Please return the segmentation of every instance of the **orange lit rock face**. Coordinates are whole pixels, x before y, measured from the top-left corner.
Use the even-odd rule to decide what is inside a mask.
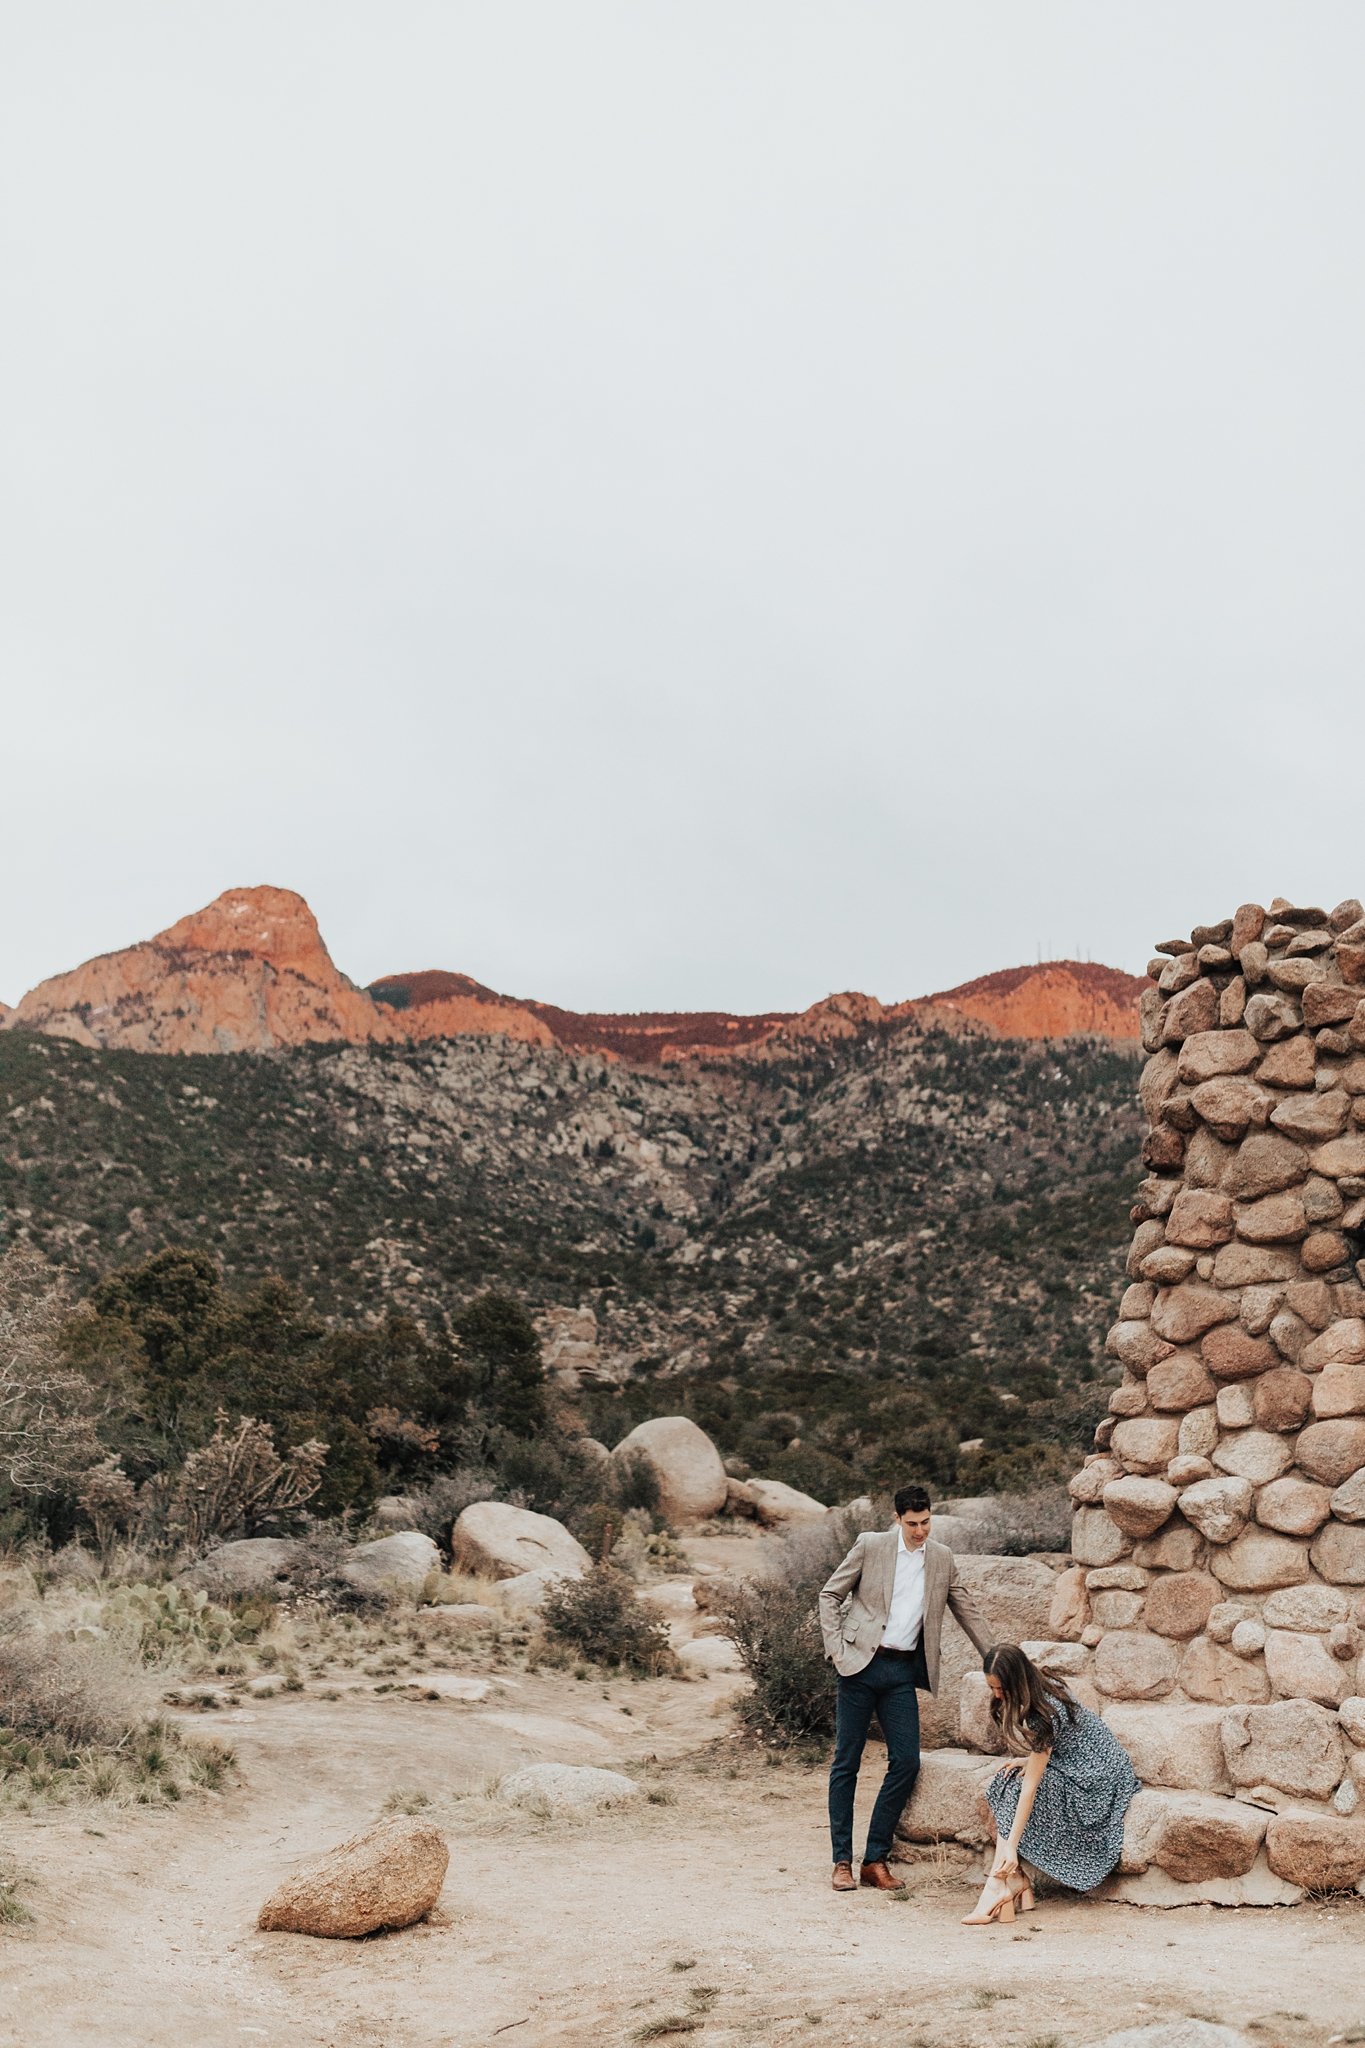
[[[291,891],[259,888],[231,891],[148,942],[92,960],[29,991],[5,1022],[4,1028],[27,1026],[85,1044],[164,1053],[256,1051],[311,1042],[363,1041],[400,1038],[387,1015],[335,969],[306,902]]]
[[[291,891],[262,887],[229,891],[154,938],[41,983],[10,1012],[0,1005],[0,1029],[26,1027],[88,1044],[159,1053],[255,1051],[308,1043],[398,1043],[488,1033],[647,1065],[744,1053],[777,1058],[801,1044],[825,1044],[910,1020],[925,1029],[980,1030],[1004,1036],[1039,1037],[1091,1033],[1118,1038],[1137,1037],[1136,998],[1144,984],[1112,969],[1068,961],[995,974],[934,997],[885,1006],[875,998],[852,991],[828,997],[798,1015],[701,1013],[582,1014],[501,995],[465,975],[435,971],[389,976],[361,990],[336,969],[306,901]]]
[[[1000,971],[927,999],[933,1005],[957,1011],[984,1024],[1002,1036],[1035,1038],[1090,1034],[1135,1041],[1140,1036],[1137,1003],[1146,984],[1142,979],[1093,963],[1065,961]]]

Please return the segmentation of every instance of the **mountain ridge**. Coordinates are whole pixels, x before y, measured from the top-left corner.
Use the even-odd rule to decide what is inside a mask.
[[[507,996],[462,973],[433,969],[383,976],[363,989],[337,969],[305,898],[291,891],[265,885],[227,891],[150,939],[101,955],[40,983],[8,1011],[0,1004],[0,1030],[30,1030],[105,1049],[178,1054],[262,1052],[309,1044],[398,1045],[485,1034],[648,1066],[737,1055],[784,1056],[795,1047],[904,1024],[1005,1037],[1046,1038],[1085,1035],[1136,1041],[1142,979],[1093,963],[1058,961],[998,971],[937,994],[891,1004],[854,990],[831,994],[800,1012],[574,1012],[544,1001]]]

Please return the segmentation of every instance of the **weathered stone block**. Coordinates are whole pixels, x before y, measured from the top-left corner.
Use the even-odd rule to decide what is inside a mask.
[[[1345,1754],[1335,1714],[1313,1701],[1284,1700],[1261,1706],[1230,1707],[1222,1723],[1222,1741],[1229,1774],[1235,1786],[1249,1788],[1266,1785],[1295,1796],[1326,1799],[1336,1787],[1344,1770]]]
[[[1346,1263],[1351,1258],[1351,1246],[1342,1232],[1327,1230],[1311,1231],[1300,1246],[1300,1258],[1306,1269],[1315,1273],[1326,1273]]]
[[[1209,1573],[1188,1571],[1163,1574],[1149,1588],[1146,1599],[1144,1617],[1147,1628],[1158,1635],[1180,1639],[1192,1638],[1203,1631],[1212,1608],[1221,1601],[1221,1589]]]
[[[1216,1029],[1218,1016],[1218,991],[1212,981],[1201,977],[1190,986],[1174,994],[1167,1004],[1161,1032],[1162,1043],[1169,1044],[1179,1043],[1191,1036]]]
[[[1210,1555],[1210,1568],[1221,1584],[1234,1591],[1262,1591],[1304,1582],[1308,1577],[1309,1559],[1307,1546],[1279,1533],[1252,1526],[1224,1547],[1216,1549]]]
[[[1256,1065],[1263,1052],[1262,1045],[1246,1030],[1221,1028],[1185,1038],[1175,1062],[1179,1080],[1192,1085],[1223,1075],[1243,1073]]]
[[[1365,1413],[1365,1358],[1358,1362],[1348,1363],[1342,1362],[1325,1364],[1311,1388],[1311,1404],[1315,1416],[1322,1420]],[[1321,1345],[1323,1337],[1316,1340]]]
[[[1156,1334],[1175,1347],[1195,1342],[1217,1325],[1234,1321],[1238,1313],[1238,1303],[1235,1297],[1199,1281],[1190,1280],[1163,1292],[1154,1306],[1151,1321]]]
[[[1365,1822],[1334,1816],[1288,1813],[1277,1815],[1269,1824],[1266,1840],[1268,1863],[1276,1875],[1314,1892],[1350,1890],[1365,1873]]]
[[[1365,1470],[1357,1472],[1336,1488],[1330,1497],[1331,1512],[1339,1521],[1352,1524],[1365,1522]]]
[[[1286,1535],[1311,1536],[1323,1525],[1331,1511],[1331,1496],[1327,1488],[1295,1477],[1283,1477],[1262,1488],[1255,1498],[1255,1519],[1263,1525]]]
[[[1184,1793],[1169,1798],[1168,1813],[1152,1847],[1151,1861],[1181,1883],[1198,1883],[1209,1879],[1241,1876],[1251,1869],[1267,1829],[1268,1816],[1237,1801],[1206,1794]]]
[[[1223,1077],[1201,1083],[1190,1091],[1188,1100],[1191,1107],[1220,1141],[1230,1144],[1240,1139],[1249,1128],[1264,1128],[1274,1099],[1254,1081],[1243,1077]]]
[[[1283,1436],[1265,1430],[1251,1429],[1229,1435],[1223,1439],[1213,1456],[1213,1463],[1219,1470],[1247,1480],[1254,1486],[1265,1485],[1282,1475],[1293,1462],[1292,1451]]]
[[[1210,1405],[1186,1413],[1180,1420],[1177,1440],[1178,1454],[1208,1457],[1219,1441],[1220,1430],[1215,1406]]]
[[[1270,1697],[1270,1687],[1262,1661],[1246,1662],[1227,1647],[1215,1642],[1205,1635],[1191,1641],[1182,1661],[1179,1674],[1180,1688],[1190,1699],[1227,1706],[1267,1702]]]
[[[1225,1477],[1200,1482],[1179,1494],[1179,1508],[1184,1517],[1212,1544],[1229,1545],[1242,1533],[1251,1511],[1254,1493],[1249,1481],[1233,1477]]]
[[[1157,1704],[1112,1701],[1104,1708],[1103,1717],[1127,1752],[1145,1785],[1213,1793],[1231,1791],[1221,1740],[1222,1707],[1216,1705],[1167,1703]]]
[[[1352,1586],[1365,1585],[1365,1525],[1348,1525],[1333,1519],[1324,1526],[1312,1545],[1311,1556],[1313,1565],[1323,1578],[1333,1585]]]
[[[1271,1628],[1316,1634],[1324,1633],[1347,1618],[1350,1604],[1348,1596],[1335,1587],[1315,1584],[1305,1584],[1297,1587],[1278,1590],[1267,1597],[1263,1610],[1264,1619]]]
[[[1300,1240],[1307,1235],[1309,1227],[1301,1195],[1290,1190],[1237,1204],[1236,1227],[1238,1236],[1247,1243],[1274,1244]]]
[[[1208,1332],[1201,1342],[1200,1355],[1209,1372],[1220,1380],[1248,1378],[1272,1369],[1280,1363],[1279,1353],[1270,1338],[1250,1335],[1240,1322],[1225,1324]]]
[[[1279,1088],[1306,1089],[1314,1085],[1316,1057],[1314,1042],[1306,1033],[1281,1040],[1265,1051],[1254,1077],[1263,1085]]]
[[[1300,1005],[1288,994],[1259,992],[1249,999],[1244,1018],[1245,1027],[1261,1042],[1270,1043],[1295,1033],[1303,1023]],[[1271,966],[1267,971],[1274,978],[1278,968]],[[1247,973],[1245,959],[1242,970]]]
[[[1265,1641],[1266,1669],[1273,1693],[1285,1698],[1311,1700],[1335,1709],[1351,1692],[1351,1681],[1342,1664],[1332,1658],[1319,1636],[1284,1630],[1271,1629]]]
[[[1270,1125],[1295,1139],[1305,1143],[1319,1143],[1336,1137],[1345,1128],[1351,1102],[1343,1090],[1333,1089],[1320,1092],[1294,1094],[1280,1101],[1270,1114]]]
[[[1194,1569],[1203,1554],[1203,1543],[1198,1531],[1178,1518],[1152,1538],[1136,1544],[1133,1551],[1133,1561],[1140,1566],[1171,1572],[1184,1572]]]
[[[1142,1417],[1121,1421],[1115,1429],[1112,1440],[1112,1451],[1128,1470],[1142,1474],[1160,1474],[1178,1450],[1178,1422],[1166,1417]]]
[[[1147,1397],[1152,1407],[1161,1412],[1186,1412],[1215,1398],[1216,1384],[1196,1353],[1180,1350],[1149,1367],[1146,1383]]]
[[[1085,1569],[1080,1566],[1074,1566],[1059,1574],[1055,1584],[1049,1608],[1048,1629],[1051,1638],[1078,1641],[1090,1619]]]
[[[1300,1432],[1295,1445],[1297,1462],[1308,1476],[1330,1487],[1338,1487],[1365,1464],[1365,1419],[1342,1418],[1313,1422]]]
[[[1102,1508],[1082,1508],[1073,1516],[1071,1546],[1073,1556],[1080,1565],[1097,1566],[1113,1563],[1131,1551],[1131,1541]]]
[[[956,1841],[973,1848],[983,1847],[992,1839],[989,1812],[981,1790],[999,1766],[965,1750],[953,1747],[924,1751],[919,1774],[896,1831],[899,1837],[918,1842]]]
[[[1109,1699],[1153,1699],[1165,1696],[1173,1689],[1178,1667],[1178,1654],[1169,1640],[1146,1631],[1131,1630],[1105,1637],[1096,1650],[1093,1668],[1094,1683],[1099,1691]]]
[[[1166,1222],[1167,1243],[1202,1250],[1214,1248],[1230,1240],[1234,1233],[1233,1203],[1230,1197],[1214,1190],[1187,1186],[1177,1195]]]
[[[1319,1372],[1329,1367],[1365,1364],[1365,1319],[1354,1317],[1331,1322],[1306,1345],[1300,1361],[1306,1371]]]
[[[1277,1431],[1295,1430],[1305,1421],[1310,1409],[1313,1383],[1305,1374],[1291,1367],[1279,1367],[1251,1381],[1253,1414],[1256,1425],[1264,1430]]]
[[[1092,1588],[1090,1594],[1092,1619],[1105,1632],[1135,1628],[1141,1619],[1144,1603],[1142,1594],[1122,1590],[1096,1591]]]
[[[1177,1496],[1175,1488],[1155,1477],[1125,1476],[1106,1485],[1103,1491],[1104,1509],[1121,1530],[1130,1537],[1144,1538],[1152,1534],[1167,1521],[1176,1504]]]

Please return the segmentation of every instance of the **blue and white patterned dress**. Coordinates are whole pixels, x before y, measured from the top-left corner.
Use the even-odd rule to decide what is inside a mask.
[[[1073,1703],[1069,1714],[1060,1708],[1055,1714],[1052,1750],[1018,1846],[1020,1856],[1049,1877],[1076,1891],[1088,1891],[1103,1881],[1119,1860],[1127,1808],[1140,1785],[1128,1755],[1106,1724],[1090,1709]],[[1022,1786],[1019,1772],[999,1772],[987,1785],[986,1796],[1003,1840],[1013,1823]]]

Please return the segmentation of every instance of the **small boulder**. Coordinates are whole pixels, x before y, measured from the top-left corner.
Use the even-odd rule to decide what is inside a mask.
[[[1276,1875],[1312,1891],[1343,1891],[1353,1888],[1365,1873],[1365,1822],[1335,1815],[1284,1813],[1271,1820],[1266,1837],[1267,1859]]]
[[[432,1573],[440,1573],[440,1553],[432,1539],[415,1531],[406,1531],[357,1546],[342,1565],[341,1575],[350,1586],[361,1593],[377,1595],[387,1592],[418,1600]]]
[[[531,1573],[551,1572],[560,1576],[580,1577],[591,1568],[591,1559],[582,1545],[554,1518],[506,1503],[488,1500],[472,1503],[463,1510],[453,1526],[451,1541],[455,1561],[468,1571],[504,1580]]]
[[[611,1770],[554,1763],[539,1763],[522,1767],[502,1780],[497,1795],[501,1801],[544,1817],[601,1811],[631,1803],[642,1797],[642,1788],[628,1776]]]
[[[613,1462],[620,1468],[638,1460],[650,1469],[658,1486],[659,1511],[670,1523],[683,1524],[705,1519],[722,1511],[727,1497],[727,1475],[715,1444],[689,1417],[655,1417],[636,1426],[612,1451]]]
[[[246,1597],[274,1591],[287,1584],[304,1548],[297,1540],[262,1537],[237,1540],[219,1545],[181,1575],[184,1582],[206,1592],[211,1598]]]
[[[779,1527],[791,1524],[823,1519],[828,1511],[822,1504],[809,1495],[779,1481],[759,1479],[752,1479],[747,1482],[747,1489],[754,1499],[760,1521],[768,1526]]]
[[[956,1841],[974,1849],[984,1847],[992,1837],[983,1791],[998,1766],[958,1747],[924,1751],[918,1777],[896,1830],[898,1835],[914,1842]]]
[[[1178,2018],[1111,2033],[1099,2041],[1087,2044],[1087,2048],[1253,2048],[1251,2037],[1238,2029],[1194,2018]]]
[[[445,1878],[449,1857],[444,1838],[431,1824],[405,1816],[391,1816],[299,1868],[279,1886],[262,1907],[256,1924],[262,1931],[286,1931],[333,1938],[359,1938],[378,1931],[406,1927],[425,1918],[435,1904]]]
[[[529,1616],[538,1612],[550,1587],[566,1576],[574,1578],[583,1574],[568,1574],[552,1571],[525,1572],[501,1581],[496,1588],[496,1595],[504,1611],[514,1616]]]

